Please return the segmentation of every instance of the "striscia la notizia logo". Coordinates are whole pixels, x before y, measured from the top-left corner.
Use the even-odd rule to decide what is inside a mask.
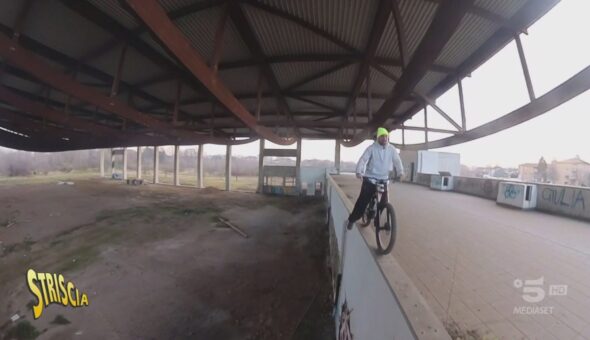
[[[66,282],[63,274],[47,273],[37,273],[32,269],[27,270],[27,282],[29,290],[37,299],[37,304],[32,307],[34,319],[38,319],[42,315],[43,309],[52,303],[63,305],[63,306],[80,307],[89,305],[87,294],[80,292],[71,281]]]

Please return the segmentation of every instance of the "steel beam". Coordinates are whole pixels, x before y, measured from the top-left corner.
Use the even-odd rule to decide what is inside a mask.
[[[522,123],[545,113],[557,107],[580,94],[590,89],[590,65],[566,81],[542,96],[511,112],[503,116],[492,121],[457,135],[429,142],[429,147],[434,148],[438,148],[463,143],[490,135]],[[417,144],[405,145],[404,149],[411,150],[419,150],[423,149],[427,146],[423,143]]]
[[[474,0],[450,0],[440,4],[430,26],[416,50],[411,61],[396,84],[391,96],[374,115],[373,120],[369,122],[367,128],[354,136],[349,142],[344,143],[345,146],[354,146],[359,144],[367,138],[369,134],[374,128],[383,123],[397,110],[403,101],[412,92],[419,81],[423,78],[459,25],[462,19],[473,4]]]
[[[524,51],[521,40],[519,35],[515,35],[515,40],[520,60],[527,89],[529,96],[529,98],[531,101],[535,99],[535,95],[530,75]]]
[[[466,130],[466,116],[464,98],[463,92],[462,81],[458,80],[457,84],[458,88],[460,105],[461,117],[461,130],[464,131]]]
[[[141,146],[138,146],[137,148],[136,163],[136,177],[137,179],[141,179],[142,177],[142,152],[143,150]]]

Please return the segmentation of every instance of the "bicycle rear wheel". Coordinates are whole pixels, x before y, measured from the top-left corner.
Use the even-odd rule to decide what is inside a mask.
[[[397,227],[396,222],[395,214],[393,206],[389,203],[387,203],[386,206],[380,209],[376,225],[375,226],[376,238],[378,249],[378,253],[382,255],[390,253],[395,243]]]

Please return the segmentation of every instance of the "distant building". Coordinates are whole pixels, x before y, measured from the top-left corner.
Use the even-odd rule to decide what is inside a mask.
[[[562,161],[553,161],[549,168],[549,179],[555,184],[560,184],[578,186],[590,186],[590,163],[581,160],[579,156],[574,157],[576,158],[569,159]]]
[[[533,163],[525,163],[519,165],[519,174],[518,178],[523,181],[532,182],[536,182],[537,180],[537,165],[539,164]]]

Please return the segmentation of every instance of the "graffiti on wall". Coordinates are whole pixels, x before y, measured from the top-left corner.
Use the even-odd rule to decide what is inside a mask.
[[[578,189],[564,188],[544,188],[541,196],[543,200],[551,203],[556,206],[567,207],[573,209],[580,208],[585,211],[585,199],[582,190]]]
[[[511,184],[507,184],[504,191],[504,198],[513,200],[521,194],[521,187]]]

